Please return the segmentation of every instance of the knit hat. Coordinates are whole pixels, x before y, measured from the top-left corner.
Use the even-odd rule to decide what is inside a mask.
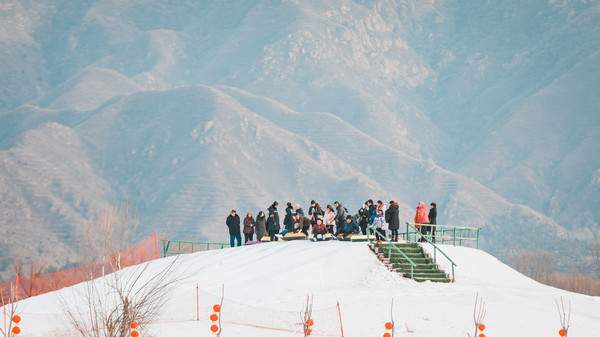
[[[352,219],[351,215],[347,215],[346,219]]]
[[[236,210],[234,209],[230,211],[232,212],[230,213],[236,213]]]

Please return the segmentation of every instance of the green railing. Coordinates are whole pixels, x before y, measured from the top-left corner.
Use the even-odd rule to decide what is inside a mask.
[[[377,229],[371,226],[370,227],[371,229],[378,232],[382,238],[386,240],[388,244],[388,256],[391,261],[391,252],[392,248],[397,252],[398,252],[409,262],[411,267],[410,278],[414,279],[413,273],[414,269],[417,265],[403,252],[393,244],[392,244],[390,240]],[[371,241],[370,236],[370,231],[367,231],[367,241],[369,242]]]
[[[222,249],[229,245],[229,243],[211,242],[183,241],[185,240],[167,240],[163,239],[163,257],[166,257],[170,255],[176,255],[208,250],[213,249]]]
[[[439,251],[448,259],[452,266],[452,282],[455,282],[455,271],[454,267],[457,266],[450,258],[447,254],[443,252],[440,248],[435,245],[430,238],[429,238],[427,234],[426,236],[422,236],[424,239],[434,247],[434,263],[437,264],[437,251]],[[416,231],[418,231],[416,228],[407,222],[406,224],[408,228],[409,227],[410,227]]]
[[[406,241],[413,242],[417,241],[417,237],[425,237],[431,241],[442,244],[447,243],[451,243],[455,246],[462,246],[464,241],[469,242],[475,242],[476,249],[479,249],[479,241],[481,228],[475,227],[468,227],[448,226],[429,224],[414,224],[406,222],[406,232],[398,234],[403,236]],[[423,226],[429,226],[436,228],[435,237],[430,234],[424,235],[416,228],[416,225]]]

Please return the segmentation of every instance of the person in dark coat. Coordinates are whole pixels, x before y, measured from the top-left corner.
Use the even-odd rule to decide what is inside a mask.
[[[336,209],[336,218],[335,216],[336,224],[336,234],[342,231],[343,231],[344,225],[346,219],[346,215],[347,215],[344,207],[337,201],[334,202],[334,206]]]
[[[317,219],[324,214],[322,209],[320,205],[313,200],[311,200],[311,206],[309,209],[308,213],[310,220],[310,221],[313,226],[317,223]]]
[[[243,231],[245,238],[245,245],[248,241],[252,241],[254,230],[256,223],[253,217],[251,212],[247,212],[247,216],[245,217],[243,221],[244,227]]]
[[[256,221],[256,229],[257,239],[259,242],[262,238],[262,237],[267,235],[268,233],[267,228],[267,224],[266,226],[267,221],[266,217],[263,211],[260,211],[257,216]]]
[[[229,229],[230,239],[230,246],[234,248],[235,241],[237,238],[237,246],[241,246],[240,220],[239,216],[237,215],[235,210],[232,210],[230,214],[227,218],[226,223]]]
[[[299,204],[296,204],[295,207],[295,213],[298,214],[304,215],[304,211],[303,210]]]
[[[399,221],[399,204],[393,201],[389,201],[389,208],[385,212],[385,220],[388,224],[388,228],[390,229],[391,235],[391,242],[398,242],[398,231],[400,222]]]
[[[367,202],[369,213],[368,212],[369,220],[369,224],[372,224],[375,216],[377,215],[376,208],[375,204],[374,206],[374,201],[371,199],[370,198]]]
[[[291,202],[287,202],[287,206],[285,210],[285,216],[283,222],[284,228],[290,231],[294,231],[294,221],[293,216],[295,212]]]
[[[369,213],[368,204],[365,202],[364,206],[358,210],[359,219],[358,223],[361,229],[363,235],[366,235],[366,233],[370,218]]]
[[[278,212],[277,207],[278,209],[278,202],[274,201],[272,205],[268,208],[269,217],[267,221],[267,227],[271,241],[275,241],[275,235],[279,233],[280,229],[280,221]]]
[[[435,235],[437,220],[437,204],[432,202],[430,205],[430,210],[428,215],[429,221],[429,223],[433,225],[434,226],[430,226],[430,229],[432,238],[432,242],[435,243]]]

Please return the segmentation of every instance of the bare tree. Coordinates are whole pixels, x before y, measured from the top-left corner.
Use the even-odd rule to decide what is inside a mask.
[[[590,244],[591,252],[591,264],[593,275],[597,278],[595,279],[600,280],[600,239],[596,236],[591,240]]]
[[[18,312],[18,303],[10,299],[15,298],[14,294],[16,290],[14,286],[11,286],[11,292],[10,296],[7,300],[1,292],[0,295],[0,300],[2,305],[3,315],[8,318],[8,325],[0,327],[0,332],[1,336],[6,337],[13,337],[19,334],[19,330],[15,331],[15,328],[19,329],[17,325],[20,319]]]
[[[306,305],[300,314],[300,317],[302,321],[303,331],[305,337],[309,336],[312,332],[312,327],[314,323],[312,319],[313,297],[308,295],[307,296]]]
[[[559,335],[563,337],[567,336],[570,323],[571,305],[569,300],[568,313],[565,309],[564,303],[562,297],[561,298],[561,304],[559,305],[558,301],[555,300],[557,307],[559,315],[561,326],[562,329],[559,331]]]
[[[556,258],[552,253],[545,251],[530,251],[518,250],[513,253],[513,262],[515,269],[527,276],[537,280],[541,279],[552,272],[556,265]]]
[[[119,252],[130,246],[138,224],[137,217],[128,204],[124,204],[119,210],[114,209],[100,216],[97,223],[87,228],[85,258],[91,261],[100,258],[108,267],[108,274],[97,279],[88,281],[73,289],[83,302],[75,306],[63,297],[59,299],[68,318],[70,327],[80,335],[86,337],[129,337],[131,322],[139,322],[139,331],[143,332],[148,323],[152,321],[167,300],[173,285],[184,276],[176,269],[177,256],[158,270],[149,270],[149,263],[134,266],[125,271],[121,271]],[[92,275],[91,269],[88,275]]]
[[[476,296],[473,316],[473,320],[475,325],[475,330],[474,337],[478,337],[478,330],[482,332],[485,328],[485,325],[483,323],[486,313],[485,304],[483,300],[478,298],[478,294],[477,292]],[[469,336],[470,337],[470,334],[466,334]]]

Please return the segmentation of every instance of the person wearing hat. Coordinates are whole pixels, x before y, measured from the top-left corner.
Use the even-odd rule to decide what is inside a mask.
[[[235,241],[237,238],[237,246],[241,246],[240,217],[236,214],[236,210],[232,210],[229,216],[227,217],[226,221],[226,225],[227,225],[229,229],[230,239],[230,246],[234,248]]]
[[[388,223],[388,227],[391,233],[391,242],[398,242],[398,231],[400,223],[399,218],[399,204],[393,201],[389,201],[389,208],[385,212],[385,222]]]
[[[278,202],[274,201],[272,205],[268,208],[268,214],[269,212],[267,223],[267,227],[271,241],[275,241],[275,235],[279,233],[280,227],[280,222],[279,215],[277,210],[278,206]]]

